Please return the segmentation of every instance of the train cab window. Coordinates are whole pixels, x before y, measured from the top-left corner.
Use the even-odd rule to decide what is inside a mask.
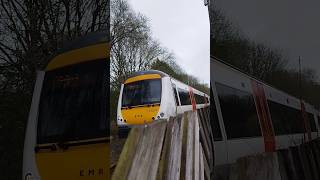
[[[195,97],[196,104],[203,104],[199,101],[201,101],[198,94],[194,94],[194,99]]]
[[[124,85],[122,99],[122,107],[127,107],[138,106],[143,105],[156,104],[160,103],[161,99],[161,79],[152,79],[150,80],[143,80],[130,83]]]
[[[210,117],[211,121],[210,122],[213,129],[213,135],[214,141],[221,141],[222,139],[222,137],[220,125],[217,113],[217,109],[216,108],[215,103],[212,103],[210,106]],[[211,86],[210,91],[210,96],[212,99],[211,103],[212,102],[214,102],[213,97],[214,99],[212,88]]]
[[[218,83],[216,83],[216,86],[220,104],[221,109],[228,139],[236,138],[249,137],[256,137],[261,136],[261,132],[260,128],[257,114],[254,101],[252,94]]]
[[[294,134],[303,132],[303,125],[301,119],[301,114],[300,110],[289,107],[272,101],[268,100],[268,105],[274,130],[276,135]]]
[[[307,113],[308,115],[308,119],[310,123],[311,131],[313,132],[317,132],[317,130],[315,122],[314,115],[311,113]]]
[[[194,94],[196,101],[197,104],[205,104],[205,100],[203,96],[196,94]]]
[[[181,105],[191,105],[190,97],[189,92],[189,91],[179,88],[178,87],[178,91],[180,99]]]
[[[42,90],[39,108],[37,140],[38,144],[60,142],[106,137],[108,132],[107,114],[106,83],[104,75],[105,75],[105,60],[98,60],[69,66],[50,71],[46,73]]]
[[[176,104],[177,106],[181,106],[180,105],[177,93],[176,85],[174,84],[172,84],[173,90],[174,95]]]

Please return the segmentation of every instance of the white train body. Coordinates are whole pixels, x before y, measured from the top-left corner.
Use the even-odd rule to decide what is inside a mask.
[[[190,110],[204,107],[209,105],[209,97],[208,95],[185,84],[160,71],[151,70],[149,71],[141,71],[129,77],[121,86],[118,103],[117,112],[117,124],[120,129],[124,128],[125,129],[135,125],[139,125],[152,122],[152,121],[160,119],[165,119]]]
[[[211,121],[213,121],[213,126],[215,139],[214,143],[215,157],[215,166],[234,163],[236,159],[243,156],[281,149],[300,144],[304,142],[318,137],[319,125],[319,111],[315,110],[309,103],[302,102],[298,99],[259,81],[214,58],[211,58],[211,95],[212,100],[211,109]],[[303,128],[304,122],[302,117],[303,111],[309,118],[310,129],[302,132],[298,125],[300,120],[301,124],[300,128]],[[305,111],[300,110],[304,104]],[[246,113],[245,110],[251,111],[252,113]]]

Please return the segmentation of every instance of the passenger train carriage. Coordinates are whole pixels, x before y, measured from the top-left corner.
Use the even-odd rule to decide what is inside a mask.
[[[121,86],[121,88],[118,102],[117,117],[117,124],[121,133],[127,131],[130,126],[145,124],[160,119],[165,119],[187,111],[204,107],[209,105],[209,97],[208,95],[185,84],[160,71],[154,70],[147,71],[142,71],[132,74]]]
[[[218,166],[235,162],[237,158],[248,155],[265,152],[270,152],[291,146],[297,145],[318,137],[319,125],[319,112],[309,104],[294,97],[288,94],[247,75],[215,58],[211,58],[211,95],[211,120],[213,128],[214,137],[215,165]]]
[[[109,175],[109,123],[108,92],[109,94],[108,67],[109,49],[107,32],[95,32],[68,43],[55,55],[51,59],[45,70],[38,72],[26,131],[23,158],[23,179],[52,180],[88,179],[93,180],[108,179]]]

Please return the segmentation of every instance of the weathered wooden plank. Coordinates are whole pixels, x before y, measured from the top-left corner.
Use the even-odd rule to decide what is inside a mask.
[[[167,167],[166,169],[168,159],[170,152],[170,145],[169,141],[171,140],[171,136],[170,129],[171,129],[173,125],[173,120],[174,122],[175,118],[171,117],[168,122],[167,125],[164,142],[163,148],[161,154],[158,171],[157,176],[157,180],[162,180],[166,179],[166,173]]]
[[[230,179],[235,180],[258,180],[256,179],[263,180],[281,180],[281,174],[279,170],[279,165],[278,160],[277,153],[273,152],[275,153],[267,153],[255,155],[244,157],[238,159],[235,166],[231,169],[230,175]]]
[[[210,152],[210,148],[209,146],[208,139],[205,138],[203,130],[202,131],[200,127],[200,133],[199,131],[200,135],[200,142],[203,146],[204,152],[204,154],[207,158],[212,156]]]
[[[186,180],[190,180],[194,179],[194,123],[193,119],[192,112],[188,112],[187,114],[188,120],[188,127],[187,138],[186,155],[186,167],[185,178]]]
[[[134,180],[151,180],[156,179],[160,156],[162,148],[166,126],[167,121],[158,121],[158,122],[150,125],[146,128],[143,128],[142,134],[142,138],[140,138],[132,164],[131,168],[128,175],[127,179]]]
[[[310,169],[313,179],[320,179],[317,171],[317,165],[315,160],[316,160],[313,151],[312,153],[311,143],[309,142],[310,143],[306,143],[304,147],[305,149],[308,160],[309,161]]]
[[[199,120],[197,115],[196,112],[194,113],[192,113],[194,124],[194,180],[198,180],[200,178],[199,175],[200,169],[199,164],[200,166],[200,159],[199,161],[200,155],[200,145],[199,128]]]
[[[312,179],[311,170],[310,165],[308,161],[306,152],[304,147],[302,146],[304,145],[299,145],[298,148],[301,161],[302,171],[303,169],[304,173],[305,179],[310,180],[308,179]]]
[[[204,159],[203,150],[201,145],[200,143],[200,148],[199,155],[200,159],[198,160],[200,160],[199,167],[199,178],[200,180],[204,180]]]
[[[205,134],[207,133],[205,132],[208,127],[206,127],[204,126],[202,120],[201,122],[201,118],[199,122],[200,130],[200,142],[202,143],[204,150],[204,155],[208,158],[206,159],[210,159],[212,155],[211,156],[211,151],[210,144],[212,143],[209,143],[210,141],[209,137]]]
[[[186,178],[186,166],[187,158],[190,158],[186,156],[188,155],[187,154],[188,130],[190,121],[189,121],[188,117],[188,113],[184,113],[183,116],[183,120],[184,122],[182,132],[183,130],[182,141],[181,158],[180,178],[180,180],[185,180]]]
[[[206,120],[209,133],[208,145],[209,147],[209,156],[210,154],[208,161],[210,168],[211,171],[213,171],[214,167],[214,143],[213,145],[214,141],[213,130],[211,125],[210,112],[210,107],[208,107],[203,110],[205,113],[205,118]]]
[[[209,163],[205,156],[203,156],[204,169],[205,177],[206,180],[210,180],[211,179],[210,176],[211,171],[210,170]]]
[[[112,176],[112,180],[122,180],[126,179],[128,174],[130,170],[134,155],[135,155],[137,145],[141,137],[142,132],[141,134],[142,129],[140,128],[133,128],[130,132],[125,144],[120,155],[116,168]]]
[[[206,157],[209,161],[208,163],[209,163],[211,168],[209,169],[213,170],[214,163],[213,160],[213,136],[210,135],[210,131],[211,133],[212,131],[210,123],[206,123],[206,118],[204,118],[204,113],[203,115],[204,110],[200,109],[198,112],[198,116],[200,119],[199,123],[200,127],[200,142],[202,143],[203,147],[204,153]]]
[[[182,131],[184,121],[181,121],[182,117],[183,116],[178,116],[175,120],[173,126],[174,127],[170,130],[168,129],[172,135],[171,134],[170,151],[169,149],[170,153],[168,159],[167,169],[166,174],[166,179],[175,180],[179,180],[180,175],[181,155],[182,144],[183,130]]]
[[[210,141],[211,135],[210,137],[211,126],[209,122],[207,117],[205,117],[204,111],[203,109],[199,109],[198,113],[198,117],[199,117],[201,123],[201,127],[203,127],[203,130],[205,134],[205,139],[206,137],[208,144],[209,142],[210,144],[207,145],[210,147],[211,145],[211,143],[210,143],[211,139]]]
[[[209,127],[211,127],[211,123],[210,120],[211,122],[210,116],[210,112],[208,106],[206,109],[202,110],[204,114],[204,121],[206,122],[206,126]],[[213,141],[213,135],[212,128],[208,128],[209,133],[209,137],[211,140],[212,143]]]

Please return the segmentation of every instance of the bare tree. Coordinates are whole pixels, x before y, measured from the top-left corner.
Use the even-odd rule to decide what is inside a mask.
[[[211,5],[210,8],[211,40],[212,55],[222,59],[233,65],[254,76],[262,80],[266,80],[270,77],[272,73],[284,68],[287,62],[283,56],[280,50],[273,49],[264,45],[260,43],[256,43],[248,38],[244,33],[240,32],[239,28],[229,21],[229,20],[222,12],[222,11]]]
[[[304,99],[318,107],[320,106],[320,97],[318,94],[320,87],[319,83],[317,83],[317,78],[315,73],[313,70],[307,69],[303,70],[301,76],[302,89],[300,90],[298,83],[298,71],[295,69],[288,69],[287,64],[288,58],[284,56],[281,50],[271,48],[261,43],[257,43],[245,36],[245,34],[240,32],[240,29],[230,22],[223,12],[215,7],[212,2],[209,7],[211,31],[210,40],[211,55],[219,58],[251,75],[291,94],[297,97],[303,95]]]
[[[0,89],[3,91],[7,89],[31,93],[33,84],[33,81],[36,69],[41,69],[47,64],[48,58],[51,55],[60,47],[65,40],[70,40],[87,33],[101,29],[107,29],[109,26],[109,9],[107,0],[96,0],[92,1],[86,0],[42,0],[38,1],[26,0],[0,0],[0,65],[0,81],[1,79]]]
[[[111,74],[111,82],[112,88],[119,89],[121,82],[123,82],[128,75],[136,71],[150,69],[152,65],[157,59],[164,60],[172,59],[173,57],[172,53],[168,53],[168,51],[164,48],[151,36],[151,32],[149,24],[147,18],[141,14],[134,12],[130,7],[127,1],[123,0],[115,0],[111,2]]]
[[[1,174],[2,179],[20,179],[22,151],[23,148],[24,130],[32,94],[36,70],[43,69],[46,65],[49,59],[63,44],[64,40],[71,40],[86,33],[103,29],[109,29],[109,0],[0,0],[0,130],[1,134],[0,139],[0,144],[6,145],[0,148],[0,169],[5,169]]]

